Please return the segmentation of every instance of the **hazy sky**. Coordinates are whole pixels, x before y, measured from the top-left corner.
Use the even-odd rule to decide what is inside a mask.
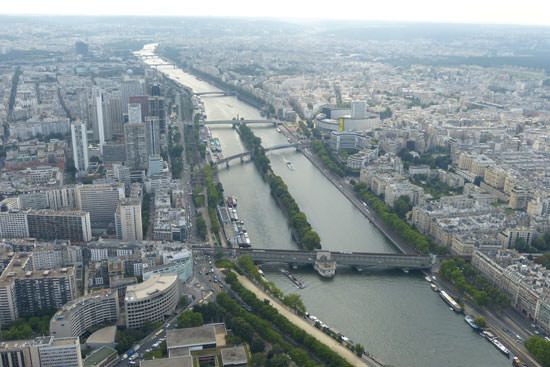
[[[369,0],[215,0],[2,0],[0,13],[9,14],[44,14],[115,15],[160,15],[183,16],[252,16],[275,17],[349,19],[450,22],[498,23],[550,25],[550,0]]]

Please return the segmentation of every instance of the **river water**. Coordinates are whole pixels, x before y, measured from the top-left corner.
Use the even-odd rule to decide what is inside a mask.
[[[304,289],[298,289],[275,269],[267,272],[267,277],[286,293],[294,292],[300,294],[308,310],[329,325],[355,341],[364,345],[367,350],[387,365],[406,367],[487,367],[511,366],[511,362],[486,341],[470,329],[460,316],[451,311],[420,275],[396,273],[364,273],[338,271],[335,278],[328,281],[321,278],[311,271],[296,271],[296,275],[307,285]],[[281,176],[314,228],[320,235],[323,248],[336,250],[374,252],[396,252],[394,248],[374,226],[301,154],[290,149],[268,153],[275,173]],[[227,194],[238,197],[238,214],[244,221],[255,248],[296,249],[284,217],[269,193],[269,188],[251,163],[240,164],[237,159],[229,169],[220,168],[219,177]],[[208,120],[224,120],[239,116],[248,119],[261,119],[259,111],[233,97],[203,96],[203,100]],[[160,70],[172,79],[192,88],[196,92],[217,91],[215,87],[171,66],[160,66]],[[232,127],[216,127],[211,129],[213,136],[219,137],[224,155],[228,156],[245,150]],[[272,127],[254,128],[255,134],[262,138],[264,147],[285,143],[286,139]],[[149,44],[141,52],[150,54],[153,49]],[[292,162],[293,170],[287,168],[287,161]],[[147,62],[158,63],[158,59],[147,59]]]

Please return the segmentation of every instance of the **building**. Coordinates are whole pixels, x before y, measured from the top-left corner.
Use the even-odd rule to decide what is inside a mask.
[[[58,309],[76,297],[77,291],[74,266],[53,270],[33,271],[31,257],[26,253],[17,253],[11,260],[0,276],[0,319],[3,325],[8,324],[19,317],[37,315],[49,310]]]
[[[368,138],[364,135],[358,133],[352,132],[342,132],[332,131],[330,134],[330,145],[331,149],[337,152],[341,150],[360,150],[366,147],[368,143]]]
[[[115,214],[115,219],[116,233],[118,238],[124,241],[130,241],[134,240],[141,241],[143,238],[143,234],[141,210],[141,201],[138,199],[124,199],[120,201]]]
[[[367,114],[367,105],[366,101],[352,101],[351,104],[351,118],[354,119],[362,119],[366,118]]]
[[[86,172],[88,168],[88,149],[87,130],[85,124],[78,121],[71,123],[71,136],[73,155],[73,159],[75,167],[79,172]]]
[[[116,341],[117,325],[112,325],[110,326],[104,327],[93,332],[86,340],[86,347],[91,349],[95,349],[103,347],[116,347]]]
[[[142,119],[147,116],[149,116],[149,96],[145,95],[135,95],[129,97],[129,104],[139,104],[141,107],[141,113]]]
[[[27,217],[29,211],[27,210],[12,209],[8,211],[0,211],[0,236],[3,238],[24,238],[29,237],[29,230],[28,226]]]
[[[141,328],[145,323],[163,321],[165,317],[173,313],[179,300],[178,283],[176,275],[172,274],[155,275],[141,283],[127,287],[125,299],[126,325],[129,328]]]
[[[109,139],[116,135],[117,136],[122,136],[123,132],[123,111],[121,98],[119,94],[111,94],[108,98],[106,104],[107,114],[109,125],[108,123]]]
[[[42,342],[35,346],[38,352],[40,367],[82,367],[83,363],[81,353],[79,338],[55,338],[50,336],[48,337],[44,337]]]
[[[142,109],[140,104],[136,103],[129,103],[128,106],[128,123],[141,123],[143,122]]]
[[[68,240],[79,243],[85,243],[92,240],[90,213],[82,211],[75,211],[65,210],[59,211],[43,209],[41,210],[30,210],[27,215],[28,228],[30,237],[46,240]]]
[[[124,125],[124,129],[126,150],[126,162],[129,167],[133,169],[146,169],[148,155],[147,144],[146,125],[143,123],[129,123]]]
[[[95,350],[83,360],[84,367],[113,367],[117,365],[118,361],[118,354],[116,350],[112,348],[108,347],[102,347]]]
[[[103,230],[113,226],[115,219],[114,214],[120,200],[125,197],[124,185],[120,184],[95,184],[91,185],[82,185],[78,187],[77,194],[77,205],[80,210],[89,212],[91,226],[94,230],[99,229]]]
[[[538,233],[534,229],[530,228],[507,228],[499,233],[498,238],[501,243],[503,248],[514,248],[518,240],[523,240],[527,246],[531,245],[533,240]]]
[[[58,311],[54,315],[50,321],[50,335],[57,337],[80,337],[86,332],[104,323],[116,323],[119,317],[118,294],[116,290],[107,289],[92,293],[78,298],[66,304]]]
[[[193,270],[193,260],[191,251],[185,248],[182,248],[175,251],[164,251],[160,252],[161,258],[161,265],[148,266],[144,269],[143,276],[144,281],[157,274],[177,274],[180,284],[184,283],[192,276]]]
[[[144,360],[140,362],[140,367],[176,367],[174,366],[181,367],[192,367],[194,366],[193,362],[193,358],[190,356],[181,356],[179,357],[167,358],[148,360]]]
[[[135,96],[140,96],[144,95],[145,90],[144,85],[144,81],[139,79],[129,79],[122,81],[120,91],[121,97],[121,101],[123,108],[123,113],[128,113],[128,105],[130,101],[130,97]]]
[[[95,110],[95,118],[93,128],[94,134],[94,138],[98,140],[101,148],[105,142],[105,119],[104,98],[104,94],[99,88],[94,88],[92,97]]]
[[[216,339],[216,329],[214,324],[208,324],[203,326],[178,329],[169,329],[166,333],[166,341],[169,358],[185,355],[189,355],[193,351],[197,351],[205,349],[214,348],[217,346]]]
[[[243,367],[248,366],[248,362],[247,353],[243,345],[235,346],[231,347],[223,348],[220,353],[223,367]]]
[[[533,323],[541,327],[545,333],[550,333],[550,291],[550,271],[542,266],[531,261],[512,250],[500,250],[495,253],[487,254],[475,250],[472,259],[472,265],[479,271],[496,287],[508,295],[512,306]]]
[[[409,198],[410,202],[413,206],[416,206],[423,202],[424,198],[424,191],[422,187],[413,184],[408,181],[401,181],[388,184],[385,188],[384,201],[388,206],[393,207],[395,201],[399,199],[401,196],[405,196]]]
[[[149,116],[145,119],[147,146],[147,150],[148,156],[159,155],[161,151],[160,134],[160,121],[158,117],[154,116]]]
[[[79,338],[55,338],[51,336],[37,338],[33,340],[13,341],[0,343],[0,366],[5,367],[83,367],[83,363],[81,355]]]
[[[32,264],[32,268],[36,270],[55,269],[63,267],[64,261],[65,250],[69,249],[68,248],[66,244],[62,247],[44,246],[34,247],[31,258]]]
[[[158,118],[159,120],[160,133],[165,135],[166,131],[166,117],[165,104],[164,97],[160,95],[160,87],[157,85],[152,87],[152,96],[149,97],[149,116],[153,116]]]

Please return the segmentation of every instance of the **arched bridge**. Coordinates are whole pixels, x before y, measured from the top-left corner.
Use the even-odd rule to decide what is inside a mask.
[[[251,120],[241,119],[239,120],[212,120],[204,121],[205,126],[206,125],[231,125],[235,127],[242,124],[245,125],[252,124],[256,124],[271,125],[275,126],[280,124],[280,122],[275,120]]]
[[[252,154],[248,151],[229,156],[212,163],[216,165],[221,165],[225,164],[229,168],[229,162],[233,160],[240,159],[241,163],[244,162],[245,158],[250,156]],[[296,148],[298,151],[302,147],[302,143],[290,143],[286,144],[281,144],[272,146],[268,148],[264,148],[265,153],[272,151],[291,148]]]
[[[284,263],[294,265],[315,265],[319,258],[317,255],[322,253],[327,255],[331,262],[335,263],[335,266],[347,266],[359,268],[366,270],[389,270],[393,269],[410,270],[417,270],[430,269],[432,265],[432,257],[421,255],[397,254],[367,253],[361,252],[340,252],[321,250],[312,251],[292,250],[256,249],[252,248],[224,248],[202,247],[193,247],[193,251],[197,251],[208,254],[215,255],[220,252],[227,257],[234,257],[244,255],[250,256],[255,263]]]
[[[193,93],[194,95],[199,96],[233,96],[237,94],[234,92],[215,91],[207,91],[205,92],[201,92]]]

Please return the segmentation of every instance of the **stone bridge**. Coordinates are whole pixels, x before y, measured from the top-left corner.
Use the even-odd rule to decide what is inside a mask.
[[[242,124],[245,125],[252,124],[265,125],[269,125],[276,126],[281,124],[281,122],[274,120],[256,120],[236,119],[234,120],[209,120],[202,122],[206,125],[231,125],[234,127],[236,127]]]
[[[315,265],[320,263],[318,260],[322,254],[330,262],[334,263],[334,267],[343,266],[354,267],[363,270],[383,270],[400,269],[404,271],[430,269],[432,265],[432,259],[430,256],[418,255],[351,252],[344,252],[321,250],[312,251],[294,250],[281,250],[246,248],[224,248],[202,247],[193,247],[193,251],[197,251],[208,254],[213,255],[221,252],[225,257],[234,257],[242,255],[249,255],[255,263],[276,263],[293,265],[297,266],[304,265],[313,265],[319,273],[319,271]]]
[[[236,92],[215,91],[205,91],[207,92],[202,92],[192,93],[196,96],[235,96]]]
[[[212,163],[219,166],[225,164],[226,167],[229,168],[229,162],[233,160],[239,159],[243,163],[245,158],[251,156],[251,153],[248,151],[229,156]],[[286,144],[281,144],[273,146],[268,148],[264,148],[265,153],[272,151],[291,148],[296,148],[296,150],[300,150],[303,144],[300,143],[290,143]]]

